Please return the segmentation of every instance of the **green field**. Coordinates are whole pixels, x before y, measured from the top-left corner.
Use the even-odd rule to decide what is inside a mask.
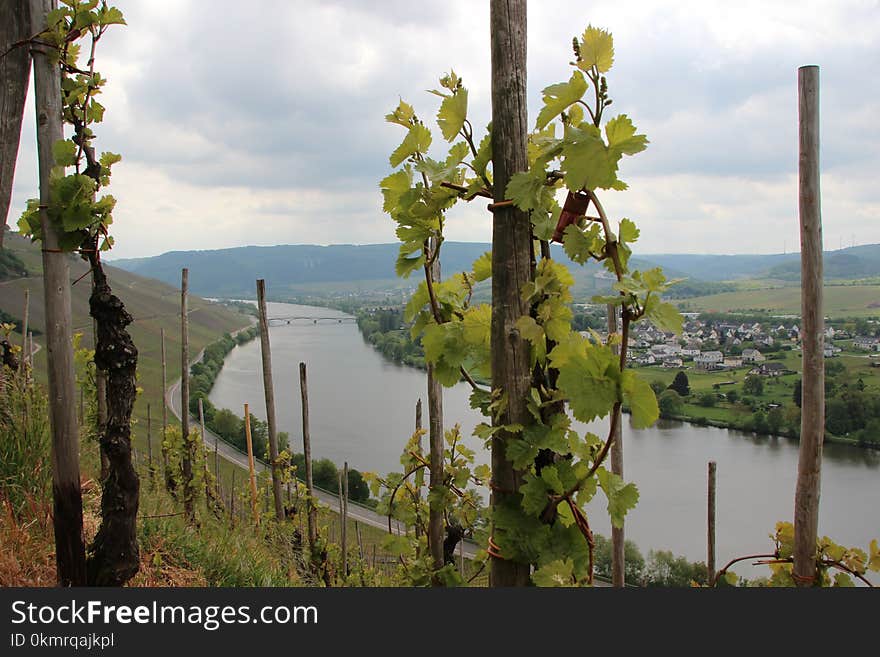
[[[779,314],[800,315],[800,287],[772,287],[761,289],[746,289],[687,299],[680,302],[679,307],[685,311],[727,312],[766,311]],[[825,285],[824,290],[825,315],[833,317],[857,317],[880,316],[880,285]]]

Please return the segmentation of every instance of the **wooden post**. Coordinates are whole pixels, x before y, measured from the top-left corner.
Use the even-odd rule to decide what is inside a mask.
[[[515,327],[517,320],[529,313],[528,305],[522,298],[522,287],[531,279],[531,228],[528,214],[513,206],[495,208],[493,214],[491,355],[493,389],[506,391],[508,398],[507,409],[492,420],[494,425],[529,424],[527,403],[531,382],[529,345]],[[495,203],[506,200],[506,189],[512,174],[528,170],[526,98],[526,0],[490,0],[490,27],[492,82],[492,142]],[[514,437],[506,431],[498,431],[492,439],[492,478],[494,485],[491,496],[491,507],[495,509],[504,505],[508,498],[517,495],[521,481],[521,473],[516,472],[506,455],[507,442]],[[503,558],[491,558],[490,581],[492,586],[527,586],[530,582],[530,565]],[[504,536],[493,535],[494,541],[502,545]]]
[[[345,487],[344,483],[345,475],[344,470],[340,470],[338,474],[339,515],[340,521],[340,541],[342,560],[341,565],[343,582],[348,573],[347,566],[347,540]]]
[[[433,364],[427,363],[427,391],[429,422],[430,478],[429,491],[440,490],[444,485],[444,469],[443,456],[444,448],[443,393],[441,383],[435,378]],[[445,519],[443,509],[429,504],[428,542],[434,570],[440,570],[444,565],[444,555],[443,548]],[[440,260],[436,258],[429,274],[433,281],[439,283],[441,279]],[[432,250],[439,248],[437,240],[432,238],[431,243]],[[434,577],[433,586],[441,586],[440,580]]]
[[[623,525],[619,528],[612,526],[611,532],[612,536],[612,586],[621,588],[625,586],[625,533]],[[612,440],[610,457],[612,473],[623,478],[623,455],[621,410],[617,406],[615,415],[611,420],[614,424],[615,430]],[[617,307],[613,304],[607,304],[608,322],[608,334],[609,338],[618,332]],[[620,355],[620,346],[614,346],[613,351],[616,355]]]
[[[419,502],[422,500],[422,488],[424,484],[424,469],[421,469],[416,472],[415,477],[416,496]],[[422,428],[422,401],[420,397],[417,401],[415,412],[415,428],[416,432],[420,432]],[[418,438],[417,449],[419,456],[424,456],[423,443],[421,433]],[[414,527],[415,535],[418,538],[421,534],[420,523],[417,522]]]
[[[152,443],[151,420],[151,406],[148,402],[147,407],[147,441],[148,463],[148,475],[152,484],[154,479],[154,475],[152,453]]]
[[[708,461],[708,498],[707,521],[707,581],[710,587],[714,586],[716,570],[716,461]]]
[[[801,247],[802,379],[801,431],[794,520],[795,540],[792,575],[798,587],[815,585],[816,569],[815,558],[818,524],[822,454],[825,422],[823,278],[819,143],[819,67],[805,66],[798,69],[799,145],[799,207]]]
[[[3,55],[0,59],[0,121],[0,221],[0,249],[2,249],[11,199],[13,180],[19,147],[22,123],[29,81],[30,53],[26,46],[10,48],[14,44],[21,42],[32,35],[29,3],[18,0],[3,0],[0,4],[0,51]]]
[[[24,304],[22,320],[22,354],[21,363],[30,363],[32,366],[32,351],[31,353],[32,344],[28,344],[29,301],[29,289],[24,289]]]
[[[265,280],[260,278],[257,282],[257,290],[263,379],[267,416],[269,451],[271,465],[272,485],[276,518],[280,523],[284,518],[284,512],[282,494],[282,477],[281,466],[278,460],[278,452],[277,429],[271,359],[271,353],[268,330],[268,321],[265,296]]]
[[[237,465],[232,468],[231,490],[230,493],[230,516],[234,526],[235,512],[235,481]]]
[[[165,334],[164,327],[160,329],[161,343],[161,360],[162,382],[162,419],[161,442],[161,449],[163,465],[163,473],[167,489],[170,493],[173,489],[173,479],[170,467],[168,451],[166,446],[167,428],[167,376],[166,357]]]
[[[256,482],[254,454],[251,433],[249,407],[248,403],[244,403],[246,444],[247,448],[249,469],[252,513],[256,524],[259,525],[258,498]]]
[[[206,432],[203,407],[203,400],[199,396],[198,403],[200,429],[202,448],[204,451],[204,462],[203,467],[204,471],[205,497],[206,506],[210,511],[212,507],[212,491],[209,480],[210,469],[208,461],[206,442]]]
[[[356,538],[357,542],[359,559],[362,567],[363,567],[364,557],[364,553],[363,549],[361,533],[360,529],[360,525],[356,519],[354,523]]]
[[[39,169],[40,211],[45,313],[45,324],[53,471],[53,518],[58,582],[62,586],[82,586],[87,584],[79,461],[79,439],[76,419],[75,380],[73,361],[69,261],[68,255],[61,251],[58,233],[49,219],[50,179],[55,163],[53,149],[56,142],[63,138],[59,69],[51,60],[58,54],[49,47],[37,41],[30,43],[33,62]],[[56,7],[52,0],[30,0],[31,34],[37,34],[46,29],[48,12]]]
[[[302,425],[306,484],[308,495],[308,535],[311,554],[313,554],[317,540],[317,510],[315,505],[310,442],[308,400],[306,363],[299,362],[302,409]]]
[[[182,459],[183,495],[185,516],[188,523],[192,525],[195,521],[195,513],[192,464],[193,458],[192,444],[189,440],[189,367],[188,318],[188,269],[183,267],[181,281],[181,430],[183,442]]]

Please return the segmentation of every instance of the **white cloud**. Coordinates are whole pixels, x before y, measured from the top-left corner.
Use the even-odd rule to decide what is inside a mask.
[[[246,8],[227,0],[140,2],[117,0],[130,25],[109,33],[98,52],[98,66],[110,80],[104,99],[108,121],[97,129],[99,148],[124,154],[110,190],[118,199],[115,257],[149,255],[169,250],[281,243],[365,243],[394,241],[392,221],[382,214],[377,183],[389,171],[387,156],[403,135],[381,118],[403,95],[427,122],[436,112],[436,99],[424,93],[450,66],[463,76],[470,91],[472,121],[479,131],[488,122],[490,81],[488,3],[331,0],[327,2],[266,0]],[[570,0],[529,5],[529,113],[534,118],[540,106],[540,88],[568,77],[571,38],[590,22],[610,29],[615,37],[615,67],[608,78],[616,111],[628,113],[652,141],[648,150],[621,165],[631,190],[607,195],[606,207],[616,216],[630,216],[643,226],[640,252],[773,252],[797,245],[796,69],[801,64],[819,64],[822,69],[822,150],[826,244],[880,242],[880,189],[874,182],[880,174],[880,100],[871,70],[880,57],[880,5],[877,1],[812,2],[795,6],[787,2],[593,2],[588,6]],[[489,241],[492,219],[480,200],[449,214],[448,239]],[[10,224],[27,198],[36,194],[32,105],[28,106]]]

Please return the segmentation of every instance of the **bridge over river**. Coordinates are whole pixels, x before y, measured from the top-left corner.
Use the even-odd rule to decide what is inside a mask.
[[[295,322],[299,322],[316,324],[320,322],[325,323],[356,323],[357,319],[351,316],[339,317],[324,317],[291,315],[289,316],[282,316],[268,317],[267,319],[269,326],[289,325]]]

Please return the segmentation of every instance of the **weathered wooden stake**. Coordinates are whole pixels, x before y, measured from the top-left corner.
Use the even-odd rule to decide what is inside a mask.
[[[182,457],[182,468],[184,507],[186,520],[190,525],[195,523],[195,513],[192,464],[193,460],[193,446],[189,438],[189,352],[188,329],[188,269],[183,267],[181,279],[181,430],[183,442]]]
[[[162,416],[161,449],[163,464],[163,473],[165,480],[166,488],[169,492],[173,492],[174,488],[174,481],[170,466],[168,450],[166,445],[167,433],[167,371],[166,356],[165,333],[164,328],[160,328],[161,344],[162,395]]]
[[[515,326],[520,317],[529,315],[529,307],[520,294],[523,287],[531,278],[531,228],[529,215],[514,206],[501,206],[493,212],[491,356],[493,389],[504,390],[508,397],[507,410],[494,419],[494,425],[527,424],[529,415],[527,403],[531,382],[529,345]],[[526,59],[526,0],[490,0],[490,16],[493,173],[494,202],[505,201],[507,184],[514,173],[528,170],[527,144]],[[502,430],[492,438],[492,478],[494,485],[491,496],[491,509],[503,506],[507,499],[518,494],[521,477],[506,456],[507,444],[516,435]],[[525,586],[530,583],[530,564],[503,558],[491,558],[490,583],[493,587]],[[502,537],[494,536],[496,544]]]
[[[40,207],[46,338],[53,476],[53,521],[58,582],[62,586],[84,586],[87,582],[79,460],[79,439],[76,419],[75,380],[73,361],[69,261],[68,255],[61,251],[58,231],[49,219],[50,179],[55,166],[54,145],[63,138],[60,81],[59,69],[52,59],[58,52],[42,42],[35,41],[30,44],[33,61],[39,173]],[[52,0],[30,0],[31,34],[39,34],[47,28],[47,13],[56,7]]]
[[[206,442],[206,432],[203,405],[203,401],[200,396],[198,403],[200,430],[202,450],[204,450],[204,462],[203,466],[204,474],[205,497],[206,509],[212,510],[212,499],[213,495],[209,479],[210,469],[208,461]]]
[[[308,507],[308,534],[310,554],[313,554],[317,540],[317,510],[315,502],[312,469],[309,423],[307,377],[306,364],[302,361],[299,365],[302,408],[302,422],[304,457],[306,484],[308,495],[307,503]]]
[[[263,378],[268,430],[269,454],[271,466],[272,485],[276,518],[279,522],[284,520],[284,512],[282,496],[282,478],[281,465],[278,461],[278,453],[277,428],[275,406],[268,323],[265,294],[265,279],[256,280],[257,289]]]
[[[422,495],[422,488],[424,484],[424,469],[419,469],[415,475],[415,483],[417,500],[421,501]],[[417,401],[415,412],[415,426],[416,432],[420,432],[422,428],[422,401],[420,397]],[[424,454],[422,437],[420,434],[418,438],[417,449],[418,453],[421,457]],[[417,539],[421,534],[421,528],[420,523],[416,523],[414,529]]]
[[[248,457],[252,513],[255,523],[259,526],[258,498],[256,482],[254,453],[253,449],[251,433],[249,407],[248,403],[244,403],[244,414],[246,442]]]
[[[340,540],[342,557],[341,568],[343,582],[347,574],[347,555],[346,511],[344,487],[344,476],[343,471],[338,471],[338,478],[339,513],[340,525]]]
[[[816,545],[818,530],[822,452],[825,424],[823,278],[821,206],[820,191],[819,66],[805,66],[798,69],[799,132],[799,206],[801,246],[802,376],[801,433],[794,519],[795,539],[792,576],[798,586],[813,586],[816,578]]]
[[[427,367],[427,391],[429,422],[430,478],[429,491],[440,490],[444,485],[444,466],[443,459],[444,443],[443,398],[442,386],[434,375],[433,365],[429,363]],[[440,570],[444,565],[444,553],[443,549],[445,520],[443,509],[430,505],[429,509],[428,542],[434,570]],[[433,281],[438,284],[441,279],[440,259],[436,257],[430,272]],[[438,249],[439,245],[436,239],[431,239],[431,249]],[[433,586],[441,586],[440,580],[436,576],[433,580]]]
[[[4,55],[0,58],[0,140],[0,249],[2,249],[11,199],[13,183],[29,80],[29,72],[31,61],[29,49],[24,46],[11,48],[12,44],[20,43],[32,35],[29,3],[18,0],[3,0],[0,4],[0,47]]]
[[[32,351],[31,353],[32,344],[28,344],[29,302],[29,289],[24,289],[24,304],[22,320],[22,354],[21,363],[30,363],[32,366]]]
[[[708,511],[707,520],[707,581],[710,586],[714,586],[716,570],[716,461],[709,461],[708,466]]]
[[[154,483],[154,474],[152,454],[151,410],[151,406],[148,402],[147,407],[147,440],[148,462],[148,473],[151,484]]]
[[[625,533],[623,525],[619,528],[612,526],[612,585],[621,588],[625,586]],[[610,457],[612,473],[623,478],[623,455],[621,410],[617,406],[615,415],[611,420],[614,424],[615,430],[612,440]],[[608,303],[607,307],[609,339],[618,332],[617,307]],[[620,355],[620,346],[613,346],[613,353]]]

